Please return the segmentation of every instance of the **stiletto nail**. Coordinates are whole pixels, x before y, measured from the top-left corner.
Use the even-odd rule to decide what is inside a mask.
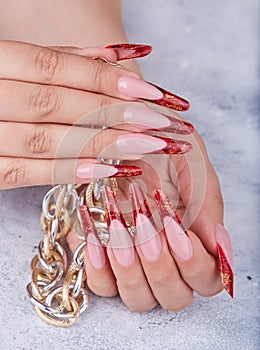
[[[150,45],[136,44],[128,44],[125,43],[121,44],[114,44],[105,46],[105,48],[112,49],[116,51],[118,58],[119,61],[124,60],[143,57],[147,55],[152,51],[152,47]]]
[[[228,233],[222,225],[218,224],[216,226],[216,233],[217,249],[219,261],[220,276],[221,280],[223,286],[231,297],[233,298],[233,282],[234,278],[233,273],[233,256],[231,242]]]
[[[188,135],[194,132],[194,127],[191,123],[171,117],[169,117],[171,124],[170,126],[163,129],[163,131],[169,133],[173,133],[183,135]]]
[[[150,100],[161,100],[164,96],[162,92],[154,86],[141,79],[136,78],[128,76],[124,76],[120,78],[119,79],[117,83],[118,89],[123,95],[130,97],[145,99]]]
[[[81,165],[76,169],[76,173],[77,177],[84,179],[94,179],[114,177],[124,177],[137,176],[142,174],[142,169],[136,166],[116,165],[112,165],[96,163],[85,163]]]
[[[131,133],[133,134],[127,134],[121,135],[117,138],[116,143],[117,148],[119,152],[127,154],[162,154],[160,153],[169,154],[181,154],[189,152],[192,148],[191,144],[185,141],[173,140],[169,138],[152,136],[144,134]]]
[[[188,101],[183,98],[168,91],[154,84],[150,83],[150,85],[154,86],[157,90],[161,92],[163,96],[160,99],[151,101],[153,103],[172,109],[179,111],[185,111],[189,109],[190,105]],[[150,101],[149,97],[148,98],[144,98],[142,99]]]
[[[169,244],[174,255],[178,258],[184,261],[188,260],[192,257],[193,253],[193,248],[191,240],[183,226],[180,219],[174,210],[171,202],[169,199],[161,190],[157,189],[153,193],[160,215],[161,219]]]
[[[110,245],[113,251],[115,257],[120,265],[125,266],[130,266],[134,262],[135,256],[133,243],[129,233],[128,233],[126,224],[122,213],[116,200],[113,192],[110,187],[104,185],[102,193],[104,205],[109,232],[110,241]]]
[[[137,183],[132,183],[130,186],[130,193],[134,219],[136,228],[135,244],[139,246],[144,256],[147,260],[154,261],[158,259],[161,253],[162,247],[161,239],[159,234],[154,223],[151,212],[149,208],[147,200],[144,195],[140,187]]]
[[[102,269],[106,264],[106,257],[104,251],[104,249],[100,243],[98,237],[97,239],[97,234],[95,226],[90,213],[88,207],[84,205],[80,206],[80,214],[82,223],[82,227],[83,231],[87,245],[87,251],[89,260],[92,266],[97,269]]]

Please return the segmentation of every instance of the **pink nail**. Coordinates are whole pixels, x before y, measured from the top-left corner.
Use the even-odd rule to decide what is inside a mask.
[[[94,268],[99,269],[103,269],[106,263],[106,259],[104,251],[104,249],[101,245],[97,238],[96,238],[95,234],[91,233],[89,233],[87,239],[87,251],[89,260]]]
[[[228,233],[225,229],[221,224],[217,224],[216,227],[216,238],[217,242],[221,247],[225,255],[232,270],[234,269],[234,266],[232,248],[231,241]]]
[[[103,164],[93,163],[84,163],[79,166],[76,170],[76,176],[80,178],[87,179],[93,179],[104,178],[112,176],[116,174],[117,173],[117,169],[115,167]]]
[[[134,219],[135,221],[136,231],[135,244],[140,246],[142,252],[144,256],[147,260],[154,261],[158,259],[161,253],[162,247],[161,239],[158,232],[157,232],[147,200],[140,186],[136,183],[132,183],[130,186],[130,193]]]
[[[137,214],[136,219],[136,240],[135,238],[136,245],[140,245],[143,254],[147,260],[154,261],[158,259],[161,253],[162,247],[161,240],[159,235],[154,226],[147,217],[143,214]]]
[[[161,114],[154,111],[147,107],[139,106],[131,106],[127,108],[126,108],[123,115],[125,122],[127,123],[143,129],[162,129],[170,127],[171,123],[171,121],[166,117]]]
[[[181,226],[172,218],[168,216],[166,216],[163,220],[163,224],[164,226],[167,239],[173,252],[177,257],[178,258],[184,261],[188,260],[192,257],[193,253],[193,247],[190,239]]]
[[[161,140],[160,138],[156,138],[148,135],[140,134],[136,134],[132,133],[134,134],[128,134],[122,135],[117,138],[116,145],[118,149],[119,152],[129,154],[144,154],[153,152],[161,150],[167,145],[165,141]]]
[[[118,90],[123,94],[128,97],[141,98],[151,100],[155,100],[162,99],[163,97],[163,93],[158,89],[157,88],[141,79],[134,78],[134,77],[125,76],[118,79]]]
[[[118,262],[121,266],[129,266],[134,262],[135,258],[133,243],[130,236],[128,232],[122,223],[118,220],[111,220],[110,227],[109,226],[110,240],[110,244],[114,254]]]

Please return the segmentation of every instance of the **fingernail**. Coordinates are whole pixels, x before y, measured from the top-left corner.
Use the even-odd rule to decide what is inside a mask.
[[[116,165],[111,165],[95,163],[84,163],[79,166],[76,170],[76,176],[83,179],[92,179],[90,180],[96,179],[114,177],[124,177],[137,176],[142,174],[142,169],[136,166]]]
[[[116,51],[118,58],[118,60],[123,60],[143,57],[147,55],[152,51],[152,47],[150,45],[136,44],[128,44],[125,43],[121,44],[114,44],[105,46],[105,48],[112,49]]]
[[[194,129],[194,127],[191,123],[171,117],[169,117],[171,124],[170,126],[163,129],[163,131],[169,133],[173,133],[183,135],[187,135],[193,133]]]
[[[113,253],[118,262],[122,266],[130,266],[134,262],[135,258],[134,248],[132,240],[127,230],[127,227],[122,213],[116,200],[113,192],[110,187],[104,185],[102,193],[104,205],[109,232],[110,240],[110,245],[113,251]]]
[[[130,106],[125,109],[123,115],[125,122],[141,129],[148,130],[162,130],[169,133],[173,133],[177,134],[186,135],[191,134],[194,130],[193,125],[188,122],[169,116],[169,117],[157,112],[156,112],[149,108],[144,106]]]
[[[144,195],[140,187],[137,183],[132,183],[130,186],[130,193],[134,219],[136,228],[135,245],[139,246],[145,258],[150,261],[154,261],[158,259],[161,253],[162,247],[161,239],[157,230],[154,223],[151,212],[149,208],[147,200]]]
[[[161,219],[169,244],[174,255],[178,258],[183,261],[189,260],[193,254],[193,248],[192,243],[186,231],[183,227],[180,219],[174,210],[172,204],[169,199],[162,191],[157,189],[153,193],[160,215]]]
[[[225,229],[221,224],[217,224],[216,227],[216,233],[217,249],[219,261],[219,265],[221,281],[223,286],[231,297],[233,298],[233,282],[234,278],[233,273],[233,257],[231,241],[228,233]]]
[[[117,85],[118,85],[118,90],[123,94],[126,96],[130,97],[139,98],[150,100],[159,100],[163,98],[163,93],[155,87],[152,85],[141,79],[136,78],[127,76],[122,76],[124,77],[119,78]]]
[[[190,103],[186,100],[185,99],[170,92],[154,84],[150,83],[150,85],[151,85],[161,92],[163,96],[157,100],[153,99],[151,102],[165,107],[179,111],[185,111],[189,109],[190,105]],[[142,98],[149,101],[151,99],[147,98]]]
[[[190,151],[192,148],[191,144],[185,141],[176,141],[168,138],[151,136],[150,135],[133,133],[131,134],[127,134],[121,135],[117,138],[116,143],[117,148],[119,152],[127,154],[158,154],[162,153],[169,154],[182,154]]]
[[[100,270],[101,269],[106,265],[106,258],[105,254],[104,249],[99,241],[97,237],[96,229],[93,221],[91,215],[87,206],[83,205],[84,206],[80,206],[80,214],[82,223],[82,227],[83,231],[87,245],[87,251],[88,257],[90,262],[93,267]]]
[[[123,117],[126,123],[133,125],[140,128],[147,129],[164,129],[171,126],[171,123],[169,119],[161,114],[154,111],[146,107],[138,106],[131,106],[127,108],[126,108],[123,114]]]

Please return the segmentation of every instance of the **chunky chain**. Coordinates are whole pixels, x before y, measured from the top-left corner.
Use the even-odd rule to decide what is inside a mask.
[[[78,211],[80,199],[83,195],[79,196],[77,190],[81,186],[67,185],[58,185],[50,189],[44,198],[42,206],[41,224],[45,235],[38,245],[38,254],[33,258],[31,263],[32,275],[31,282],[27,285],[27,290],[31,303],[34,305],[36,312],[40,318],[51,325],[63,327],[72,325],[78,317],[87,307],[89,298],[88,292],[83,287],[85,276],[83,263],[84,261],[84,254],[85,240],[80,244],[73,255],[71,262],[68,267],[68,259],[63,240],[70,230],[77,231],[78,236],[82,239],[82,234],[78,218],[79,218]],[[86,188],[82,191],[85,193]]]

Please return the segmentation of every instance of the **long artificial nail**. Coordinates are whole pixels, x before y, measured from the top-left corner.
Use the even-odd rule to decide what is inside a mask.
[[[173,133],[177,134],[186,135],[191,134],[194,130],[193,125],[188,122],[169,116],[164,115],[153,110],[145,106],[135,106],[135,105],[126,108],[123,114],[124,121],[128,124],[146,130],[162,130],[169,133]]]
[[[81,206],[80,207],[80,214],[82,223],[82,227],[83,231],[87,245],[87,251],[89,260],[92,266],[97,269],[102,269],[106,264],[106,257],[104,251],[104,249],[98,239],[96,229],[90,213],[88,207],[84,205],[83,205]]]
[[[130,97],[151,100],[161,100],[164,96],[162,92],[154,86],[141,79],[136,78],[128,76],[124,76],[120,78],[119,79],[117,83],[118,89],[123,95]]]
[[[131,133],[133,134],[127,134],[121,135],[117,138],[116,143],[117,148],[119,152],[127,154],[162,154],[160,153],[169,154],[181,154],[189,152],[192,148],[191,144],[185,141],[175,140],[169,138],[152,136],[144,134]]]
[[[153,193],[160,215],[161,219],[169,244],[174,255],[178,258],[184,261],[188,260],[192,257],[193,253],[193,248],[192,243],[189,237],[187,232],[182,225],[179,217],[175,212],[171,202],[169,199],[161,190],[157,189]]]
[[[165,107],[179,111],[185,111],[189,109],[190,105],[188,101],[183,98],[168,91],[154,84],[150,83],[150,85],[154,86],[157,90],[161,92],[163,96],[157,100],[152,100],[151,102]],[[149,97],[148,98],[144,98],[142,99],[146,100],[150,101]]]
[[[147,260],[154,261],[158,259],[161,253],[162,248],[162,244],[160,236],[157,230],[153,220],[151,212],[148,205],[147,200],[144,195],[140,187],[137,183],[132,183],[130,186],[130,193],[134,219],[136,228],[135,245],[139,246],[144,256]]]
[[[81,165],[76,169],[76,173],[77,177],[84,179],[96,179],[114,177],[124,177],[137,176],[142,174],[142,169],[136,166],[116,165],[112,165],[96,163],[85,163]]]
[[[113,253],[118,262],[122,266],[130,266],[134,262],[135,258],[134,248],[132,240],[129,233],[128,233],[126,224],[122,213],[116,200],[113,192],[110,187],[104,185],[102,193],[104,205],[109,232],[110,241],[110,245],[113,251]]]
[[[228,233],[222,225],[218,224],[216,226],[216,233],[217,249],[219,261],[220,276],[221,280],[223,286],[231,297],[233,298],[233,282],[234,278],[233,273],[233,256],[231,242]]]
[[[114,44],[105,46],[105,48],[112,49],[116,51],[118,58],[118,60],[124,60],[143,57],[147,55],[152,51],[152,47],[150,45],[136,44],[128,44],[125,43],[121,44]]]

